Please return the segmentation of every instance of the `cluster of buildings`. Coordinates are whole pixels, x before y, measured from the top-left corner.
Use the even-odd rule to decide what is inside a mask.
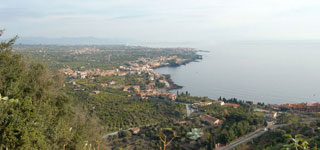
[[[149,97],[157,97],[173,100],[173,101],[176,100],[177,96],[177,95],[172,93],[166,92],[162,92],[154,90],[155,91],[149,92],[141,92],[137,94],[136,95],[142,99],[147,99]]]
[[[280,105],[280,109],[288,109],[294,112],[301,112],[305,113],[314,112],[320,112],[320,103],[318,102],[316,103],[306,103],[290,104],[284,104]]]
[[[68,78],[73,79],[88,79],[99,76],[123,76],[128,74],[132,74],[139,75],[143,74],[147,75],[147,79],[148,83],[142,88],[138,85],[127,85],[123,86],[122,90],[128,92],[134,92],[133,96],[137,96],[142,99],[146,99],[149,97],[159,97],[174,100],[177,98],[177,95],[172,93],[167,92],[163,92],[163,90],[158,90],[156,86],[156,82],[163,84],[166,89],[170,88],[170,83],[166,80],[165,76],[155,72],[153,69],[162,66],[170,65],[169,61],[173,61],[177,63],[183,63],[186,59],[181,59],[176,56],[164,57],[160,56],[155,58],[140,58],[136,61],[130,62],[125,66],[120,66],[116,69],[112,70],[104,70],[96,69],[81,71],[76,71],[69,68],[64,68],[59,70],[64,73]],[[111,87],[116,83],[113,81],[110,83],[103,83],[99,85],[102,87],[107,87],[107,86]]]
[[[134,96],[138,96],[142,99],[146,99],[149,97],[159,97],[174,100],[177,98],[177,95],[172,93],[166,92],[161,91],[156,89],[156,80],[161,83],[163,83],[165,88],[170,88],[170,82],[166,81],[164,76],[158,73],[154,72],[154,68],[158,68],[158,67],[170,65],[169,61],[173,61],[176,63],[182,63],[186,61],[185,59],[182,59],[176,56],[165,57],[161,56],[160,57],[152,58],[139,58],[137,61],[129,62],[128,65],[119,67],[119,71],[126,72],[129,74],[136,74],[138,75],[143,74],[147,74],[149,83],[146,85],[144,89],[141,89],[141,87],[137,85],[132,85],[124,86],[123,91],[135,92]]]
[[[168,61],[174,60],[177,63],[182,63],[187,60],[174,56],[167,57],[159,56],[161,57],[151,58],[140,58],[136,61],[128,63],[128,65],[126,66],[119,66],[119,68],[112,70],[104,70],[96,69],[81,71],[77,71],[73,70],[70,68],[64,68],[59,70],[62,72],[70,78],[87,78],[95,76],[110,76],[114,75],[123,76],[129,74],[139,74],[137,75],[144,74],[148,74],[151,81],[155,80],[155,78],[160,78],[161,74],[154,72],[153,68],[169,65]],[[80,51],[84,51],[91,48],[87,48],[83,50]]]
[[[70,68],[64,68],[59,70],[64,73],[68,78],[74,79],[79,78],[84,79],[96,76],[105,76],[118,75],[122,75],[123,73],[116,69],[117,70],[103,70],[97,69],[81,71],[75,71]]]
[[[147,88],[142,90],[140,86],[138,85],[128,85],[123,87],[123,91],[130,92],[134,92],[135,94],[131,95],[138,97],[142,99],[148,99],[148,97],[158,97],[172,100],[176,100],[177,96],[177,95],[172,93],[159,91],[155,89],[151,88]]]
[[[139,58],[137,61],[129,62],[128,65],[124,66],[120,66],[119,68],[121,71],[125,71],[130,73],[141,74],[145,73],[152,74],[156,74],[153,69],[156,68],[170,65],[170,62],[174,62],[178,64],[182,64],[187,61],[186,59],[182,59],[177,56],[173,56],[167,57],[159,56],[161,57],[151,58]]]
[[[96,48],[83,48],[85,49],[72,50],[72,52],[70,53],[75,54],[90,54],[94,53],[101,52],[101,50]]]

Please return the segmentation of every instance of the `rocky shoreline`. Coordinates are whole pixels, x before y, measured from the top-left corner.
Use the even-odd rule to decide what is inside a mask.
[[[167,82],[169,83],[170,87],[170,88],[165,89],[168,91],[172,90],[181,89],[184,87],[180,85],[178,85],[172,81],[174,80],[171,79],[171,75],[168,74],[164,74],[165,77]]]
[[[171,88],[166,88],[166,91],[177,90],[177,89],[181,89],[184,87],[175,83],[174,82],[171,77],[171,75],[167,74],[163,74],[165,77],[167,82],[169,83],[170,87]],[[154,69],[157,69],[163,67],[178,67],[182,65],[187,65],[189,63],[194,62],[198,62],[198,59],[202,59],[202,56],[200,55],[196,55],[199,57],[188,60],[185,61],[180,64],[172,65],[164,65],[156,67],[152,68]]]

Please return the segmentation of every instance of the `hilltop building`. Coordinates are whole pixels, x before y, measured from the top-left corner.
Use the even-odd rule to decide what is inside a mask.
[[[217,126],[222,124],[223,122],[223,121],[211,116],[207,115],[200,115],[201,122],[202,121],[209,123],[210,125]]]

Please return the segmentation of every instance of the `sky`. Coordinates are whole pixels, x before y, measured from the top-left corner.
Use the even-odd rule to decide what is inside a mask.
[[[65,37],[86,37],[107,38],[128,39],[153,42],[188,42],[224,40],[320,40],[320,1],[314,0],[0,0],[0,29],[6,29],[4,37],[10,37],[16,35],[23,37],[48,37],[52,38]]]

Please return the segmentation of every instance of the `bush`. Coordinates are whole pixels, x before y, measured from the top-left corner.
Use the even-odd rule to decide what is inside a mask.
[[[126,130],[127,131],[119,131],[118,134],[119,138],[130,137],[132,136],[132,133],[131,132]]]

